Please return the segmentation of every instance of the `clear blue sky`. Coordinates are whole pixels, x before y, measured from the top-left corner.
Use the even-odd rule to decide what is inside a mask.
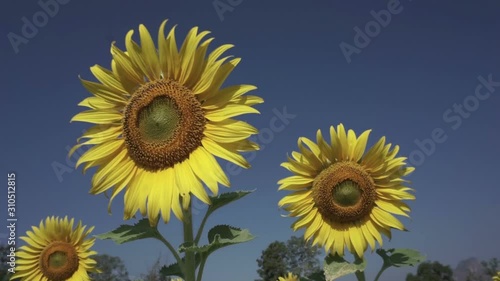
[[[257,107],[262,114],[244,118],[268,134],[276,110],[294,115],[282,129],[257,140],[264,148],[250,161],[253,167],[240,173],[231,172],[232,190],[257,188],[256,192],[213,216],[208,224],[225,223],[250,229],[258,238],[248,244],[231,247],[214,254],[207,265],[204,281],[230,280],[247,281],[256,279],[256,260],[264,248],[273,240],[287,240],[293,233],[289,227],[293,219],[282,218],[276,202],[286,193],[277,191],[277,181],[290,174],[279,165],[295,147],[299,136],[314,137],[318,128],[324,130],[341,122],[357,131],[373,129],[370,144],[385,134],[391,143],[401,145],[401,155],[411,155],[418,170],[410,177],[418,199],[412,203],[411,220],[402,219],[411,232],[395,232],[392,241],[385,246],[418,248],[430,258],[454,266],[462,259],[472,256],[485,259],[499,255],[500,212],[498,180],[500,86],[480,86],[478,76],[500,82],[500,2],[493,0],[467,1],[409,1],[390,4],[391,20],[377,32],[371,11],[388,10],[386,1],[313,1],[219,1],[238,5],[219,16],[211,1],[71,1],[65,4],[45,24],[38,1],[7,1],[1,5],[1,68],[1,169],[4,178],[9,170],[17,172],[17,196],[18,236],[48,215],[69,215],[95,227],[95,233],[107,232],[122,223],[122,198],[115,200],[111,217],[106,213],[107,198],[89,195],[91,172],[85,175],[66,164],[67,147],[72,146],[88,124],[68,122],[80,109],[76,104],[89,95],[79,82],[78,75],[93,80],[88,67],[97,64],[110,67],[110,42],[116,40],[119,47],[123,47],[125,33],[143,22],[154,34],[162,20],[170,18],[170,25],[178,24],[178,35],[181,39],[193,25],[212,32],[216,45],[231,43],[237,46],[229,52],[244,59],[227,82],[256,84],[265,103]],[[157,241],[142,241],[118,246],[110,241],[98,241],[95,246],[96,251],[122,257],[131,275],[138,275],[147,269],[160,254],[165,259],[167,253]],[[367,23],[374,36],[366,46],[358,37],[358,50],[346,59],[339,45],[356,47],[355,26],[364,30]],[[180,223],[174,222],[159,229],[175,243],[180,242]],[[415,143],[443,133],[428,155]],[[40,26],[36,32],[23,35],[23,16],[32,22],[35,14]],[[390,269],[383,280],[402,280],[411,269]],[[379,265],[378,255],[369,258],[368,275],[373,277]],[[54,162],[67,166],[69,170],[58,178],[53,168]],[[9,32],[25,37],[23,43],[11,44]],[[2,217],[5,218],[5,202],[1,202]],[[1,239],[5,243],[5,227]]]

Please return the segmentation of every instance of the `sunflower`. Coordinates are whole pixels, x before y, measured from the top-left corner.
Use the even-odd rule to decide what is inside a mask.
[[[219,57],[234,45],[227,44],[218,47],[207,56],[207,50],[213,38],[203,40],[209,31],[198,32],[198,27],[190,29],[179,51],[177,46],[174,26],[165,38],[165,20],[159,28],[157,49],[145,25],[139,25],[140,45],[132,40],[133,30],[128,31],[125,40],[126,50],[121,50],[113,43],[111,47],[112,60],[111,71],[95,64],[90,70],[99,82],[82,80],[83,85],[93,96],[86,98],[79,104],[91,109],[76,114],[71,120],[96,124],[83,134],[69,154],[86,145],[94,145],[80,156],[76,166],[85,163],[83,172],[92,167],[99,167],[93,177],[90,193],[97,194],[110,190],[112,194],[109,201],[108,212],[115,196],[125,189],[124,202],[124,219],[131,219],[139,209],[142,216],[148,216],[151,224],[156,226],[160,212],[165,223],[169,222],[171,210],[178,219],[183,219],[182,207],[187,210],[192,195],[209,205],[210,199],[202,183],[216,196],[219,184],[229,187],[230,183],[214,156],[227,160],[245,168],[251,167],[240,152],[258,150],[258,145],[248,140],[249,136],[257,133],[257,129],[245,122],[232,118],[246,113],[260,113],[251,106],[264,102],[260,97],[244,94],[257,88],[251,85],[235,85],[221,88],[222,84],[239,62],[239,58]]]
[[[298,276],[294,275],[293,274],[289,272],[285,277],[278,277],[280,278],[276,281],[299,281],[299,280]]]
[[[500,271],[498,271],[496,276],[495,277],[494,275],[492,280],[495,281],[500,281]]]
[[[399,150],[398,146],[391,147],[383,137],[365,154],[366,147],[370,130],[363,132],[358,138],[353,130],[346,132],[342,123],[336,128],[330,127],[331,142],[327,143],[323,138],[321,131],[317,131],[317,143],[303,137],[298,139],[299,152],[294,152],[282,166],[294,174],[279,181],[279,190],[294,191],[279,201],[279,206],[290,212],[290,216],[299,218],[291,225],[294,231],[305,227],[304,237],[308,240],[313,239],[313,244],[323,246],[327,251],[343,256],[345,247],[352,253],[362,258],[368,243],[373,250],[377,241],[382,246],[382,234],[391,237],[391,228],[405,230],[403,224],[391,214],[407,216],[410,209],[402,200],[412,200],[416,198],[408,192],[413,189],[405,186],[406,180],[401,178],[411,173],[415,168],[405,166],[406,157],[395,157]]]
[[[88,272],[99,272],[96,268],[96,261],[89,257],[98,253],[90,250],[95,241],[95,238],[86,239],[94,227],[87,228],[81,224],[81,220],[74,229],[74,219],[68,220],[68,217],[63,218],[55,217],[47,217],[44,224],[43,220],[40,222],[39,227],[33,226],[31,231],[26,231],[27,236],[19,237],[28,244],[21,246],[16,254],[19,259],[17,262],[16,271],[11,280],[19,278],[21,280],[43,280],[60,281],[67,280],[71,281],[82,280],[90,280]]]

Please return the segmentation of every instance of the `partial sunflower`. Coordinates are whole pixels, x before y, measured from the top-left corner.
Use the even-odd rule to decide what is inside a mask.
[[[352,253],[362,258],[368,243],[373,251],[376,241],[382,246],[381,233],[391,238],[391,228],[405,230],[403,224],[391,214],[407,216],[410,209],[402,200],[412,200],[416,198],[408,192],[414,190],[404,185],[408,182],[402,178],[412,172],[415,168],[405,166],[406,157],[395,157],[399,150],[397,145],[392,148],[383,137],[365,154],[365,150],[370,130],[363,132],[358,138],[353,130],[346,132],[342,124],[330,128],[331,143],[327,143],[318,129],[316,136],[316,143],[304,137],[298,139],[299,152],[294,152],[282,166],[295,174],[279,181],[279,190],[294,191],[279,201],[279,206],[290,212],[290,216],[299,218],[291,225],[294,231],[304,227],[306,240],[313,239],[313,244],[321,245],[328,251],[343,256],[345,247]]]
[[[500,271],[498,271],[496,276],[493,276],[492,280],[495,281],[500,281]]]
[[[279,277],[277,281],[299,281],[299,280],[298,276],[294,275],[293,274],[289,272],[286,276],[282,277]]]
[[[87,228],[81,224],[81,220],[74,229],[74,219],[68,220],[68,217],[63,218],[55,217],[46,217],[45,222],[41,221],[38,227],[33,226],[31,231],[26,231],[27,236],[19,237],[28,244],[21,246],[16,254],[18,258],[15,274],[10,279],[19,279],[23,281],[40,280],[61,281],[65,280],[72,281],[90,280],[88,272],[99,272],[96,268],[96,261],[90,257],[98,253],[91,250],[96,238],[86,238],[92,231],[94,227]]]
[[[125,189],[124,204],[124,219],[130,219],[139,209],[143,216],[148,216],[152,226],[157,223],[160,211],[165,224],[169,221],[171,211],[181,220],[183,216],[181,207],[188,208],[191,193],[207,205],[211,203],[203,182],[215,196],[218,192],[218,184],[229,186],[229,181],[214,156],[227,160],[245,168],[251,166],[239,152],[258,150],[258,145],[247,139],[258,130],[246,122],[232,118],[246,113],[260,113],[251,106],[264,102],[260,97],[244,94],[257,88],[251,85],[237,85],[221,88],[222,84],[239,62],[239,58],[219,57],[234,45],[222,45],[206,56],[208,47],[213,38],[203,40],[209,31],[198,32],[198,27],[191,28],[179,51],[176,44],[175,25],[165,38],[164,31],[166,20],[159,27],[157,48],[144,24],[139,26],[141,46],[132,40],[133,30],[128,32],[125,39],[125,51],[121,50],[113,43],[111,47],[112,60],[111,71],[97,65],[89,68],[99,83],[82,80],[83,86],[94,95],[83,100],[79,105],[91,108],[74,116],[71,120],[97,124],[92,127],[78,140],[87,139],[73,147],[71,154],[84,145],[94,146],[80,156],[76,166],[85,163],[83,171],[95,166],[99,166],[92,180],[91,194],[98,194],[111,189],[112,194],[109,202],[108,211],[115,196]]]

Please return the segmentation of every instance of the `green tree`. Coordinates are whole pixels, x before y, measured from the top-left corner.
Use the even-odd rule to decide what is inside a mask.
[[[159,256],[153,265],[152,265],[146,274],[141,274],[141,280],[144,281],[168,281],[172,280],[172,278],[161,275],[160,273],[161,267],[162,269],[161,260]]]
[[[319,246],[312,246],[312,244],[307,242],[302,238],[293,236],[286,242],[288,259],[287,258],[288,264],[287,269],[294,274],[303,277],[307,277],[318,272],[322,271],[320,266],[320,262],[318,258],[321,252]]]
[[[496,276],[496,275],[499,270],[499,262],[500,262],[497,258],[493,258],[488,261],[482,261],[481,263],[485,270],[485,273],[489,276],[491,277]]]
[[[482,270],[476,271],[470,271],[470,269],[466,278],[466,281],[489,281],[491,280],[493,276],[495,276],[498,270],[499,265],[499,261],[497,258],[493,258],[488,261],[483,261],[481,262],[482,268]]]
[[[280,276],[284,276],[287,272],[288,258],[288,250],[286,245],[284,242],[276,241],[270,244],[262,253],[261,257],[257,259],[257,263],[259,268],[257,271],[262,281],[276,281]]]
[[[270,244],[262,253],[261,258],[257,260],[259,269],[257,271],[262,281],[276,281],[278,277],[283,276],[287,273],[290,272],[301,277],[310,277],[311,275],[320,276],[324,276],[318,257],[320,253],[320,248],[307,242],[302,238],[293,236],[285,242],[276,241]]]
[[[93,256],[97,263],[97,268],[101,270],[101,273],[91,273],[89,274],[93,281],[130,281],[126,268],[123,262],[119,257],[111,256],[104,254]]]
[[[453,272],[450,266],[446,266],[436,261],[434,262],[425,262],[420,264],[417,269],[416,275],[411,274],[407,274],[406,281],[454,281],[453,276]]]

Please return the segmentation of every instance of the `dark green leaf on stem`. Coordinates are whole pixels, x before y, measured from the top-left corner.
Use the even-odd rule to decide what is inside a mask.
[[[419,252],[415,250],[411,249],[387,249],[389,250],[381,249],[377,249],[377,254],[381,256],[384,261],[384,266],[387,267],[393,266],[395,267],[410,266],[414,266],[420,263],[427,258]]]
[[[120,244],[137,240],[149,238],[157,238],[159,234],[156,227],[151,227],[149,223],[148,219],[142,219],[137,223],[133,225],[122,225],[112,231],[102,234],[96,235],[97,238],[102,240],[109,239],[113,240],[115,243]]]

